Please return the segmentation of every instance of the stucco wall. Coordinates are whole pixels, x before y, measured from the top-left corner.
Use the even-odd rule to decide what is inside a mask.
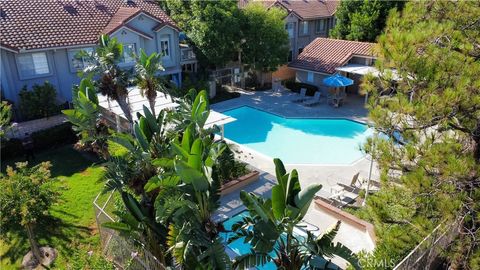
[[[16,59],[18,54],[1,49],[0,54],[1,65],[0,66],[0,74],[2,93],[5,98],[17,103],[19,100],[18,94],[21,88],[26,84],[29,89],[35,84],[42,84],[47,81],[54,85],[57,90],[58,102],[71,101],[72,97],[72,86],[79,83],[80,79],[77,75],[77,72],[71,68],[68,53],[69,49],[65,49],[45,50],[48,59],[50,74],[39,76],[32,78],[21,78],[18,71]],[[160,38],[164,37],[168,37],[171,56],[170,59],[164,59],[163,64],[166,70],[160,73],[161,75],[176,74],[181,82],[180,50],[179,46],[178,31],[168,26],[164,27],[157,32],[152,31],[158,23],[147,16],[141,15],[132,20],[128,25],[153,37],[153,39],[149,39],[142,36],[133,31],[123,28],[117,32],[113,33],[112,37],[116,37],[121,43],[134,43],[138,54],[141,47],[149,54],[155,51],[159,52],[160,45]],[[120,66],[127,68],[132,68],[133,64]]]
[[[322,94],[326,95],[328,92],[328,87],[324,86],[322,82],[324,78],[325,78],[331,75],[317,73],[313,73],[313,82],[307,80],[308,76],[307,73],[309,72],[300,70],[296,70],[296,81],[313,85],[317,86],[322,93]]]

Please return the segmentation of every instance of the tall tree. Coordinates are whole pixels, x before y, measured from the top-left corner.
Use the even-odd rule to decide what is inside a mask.
[[[154,52],[148,56],[142,48],[140,51],[140,55],[136,57],[136,62],[135,66],[136,74],[136,82],[142,96],[147,98],[149,102],[151,112],[155,117],[155,101],[157,96],[157,92],[162,92],[167,93],[163,83],[161,83],[161,79],[158,74],[159,71],[165,70],[161,63],[161,55]]]
[[[261,85],[264,85],[264,80],[263,73],[276,70],[281,65],[286,63],[289,50],[289,41],[288,34],[285,30],[285,24],[284,19],[286,15],[285,11],[279,8],[274,7],[267,9],[262,3],[250,3],[242,11],[242,32],[244,40],[241,46],[242,52],[242,61],[256,71],[261,77]]]
[[[28,162],[16,163],[16,170],[11,167],[7,167],[6,175],[0,175],[0,188],[2,191],[0,194],[0,213],[1,211],[0,221],[2,228],[1,232],[4,237],[9,232],[17,230],[19,226],[24,228],[27,234],[30,244],[31,251],[38,264],[44,262],[44,255],[41,251],[36,240],[35,233],[35,226],[43,219],[48,216],[51,205],[56,202],[59,198],[58,186],[55,185],[53,179],[50,175],[50,162],[44,162],[33,167],[28,167]]]
[[[171,16],[186,33],[189,40],[194,46],[195,51],[198,58],[209,67],[220,67],[231,61],[238,51],[238,45],[240,41],[239,11],[236,1],[228,0],[209,1],[197,0],[186,1],[180,0],[166,0],[163,4]]]
[[[459,2],[423,1],[407,3],[403,12],[393,12],[388,21],[385,33],[379,38],[378,51],[379,55],[378,66],[381,72],[379,77],[368,76],[363,88],[371,95],[369,105],[371,118],[377,131],[389,135],[390,139],[380,136],[370,141],[366,149],[374,154],[381,168],[384,187],[377,195],[370,197],[366,213],[376,224],[381,239],[375,253],[380,258],[399,259],[437,224],[448,224],[460,217],[462,228],[457,244],[451,248],[452,253],[449,259],[451,269],[478,269],[480,225],[477,212],[479,207],[480,189],[480,72],[480,6],[478,2],[463,1]]]
[[[130,108],[127,101],[128,97],[128,92],[127,88],[128,82],[128,73],[123,69],[118,66],[119,62],[124,58],[123,49],[123,45],[115,38],[111,38],[107,35],[101,35],[99,39],[99,44],[94,52],[90,54],[84,51],[81,51],[78,56],[87,58],[89,59],[89,63],[81,73],[80,75],[87,74],[89,77],[95,75],[99,77],[98,84],[98,89],[102,95],[106,95],[110,99],[115,100],[119,105],[128,121],[132,123],[132,117]]]
[[[368,41],[373,42],[383,31],[389,12],[394,8],[400,9],[404,6],[404,1],[392,1],[370,0],[364,0],[362,1],[341,1],[336,13],[337,22],[330,34],[333,38],[363,41]]]

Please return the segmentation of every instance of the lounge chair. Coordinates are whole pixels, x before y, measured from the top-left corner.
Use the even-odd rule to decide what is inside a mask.
[[[296,98],[292,100],[292,102],[297,103],[299,103],[305,101],[307,99],[306,92],[307,91],[306,88],[301,88],[300,93],[300,98],[296,97]]]
[[[321,93],[322,92],[318,91],[314,94],[313,98],[311,98],[303,102],[305,103],[302,103],[306,106],[312,106],[320,103]]]

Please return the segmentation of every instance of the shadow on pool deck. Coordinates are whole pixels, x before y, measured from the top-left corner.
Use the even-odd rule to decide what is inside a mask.
[[[260,173],[258,180],[246,186],[242,189],[236,190],[226,195],[221,197],[221,206],[214,215],[214,219],[217,221],[221,221],[230,217],[246,209],[241,200],[239,196],[241,190],[254,193],[260,196],[265,197],[270,197],[272,187],[277,183],[275,177],[267,173],[257,169]]]

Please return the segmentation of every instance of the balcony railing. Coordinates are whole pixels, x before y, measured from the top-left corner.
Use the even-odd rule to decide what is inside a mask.
[[[182,47],[181,50],[181,62],[193,61],[197,59],[196,58],[195,53],[194,53],[192,48],[186,47]]]

